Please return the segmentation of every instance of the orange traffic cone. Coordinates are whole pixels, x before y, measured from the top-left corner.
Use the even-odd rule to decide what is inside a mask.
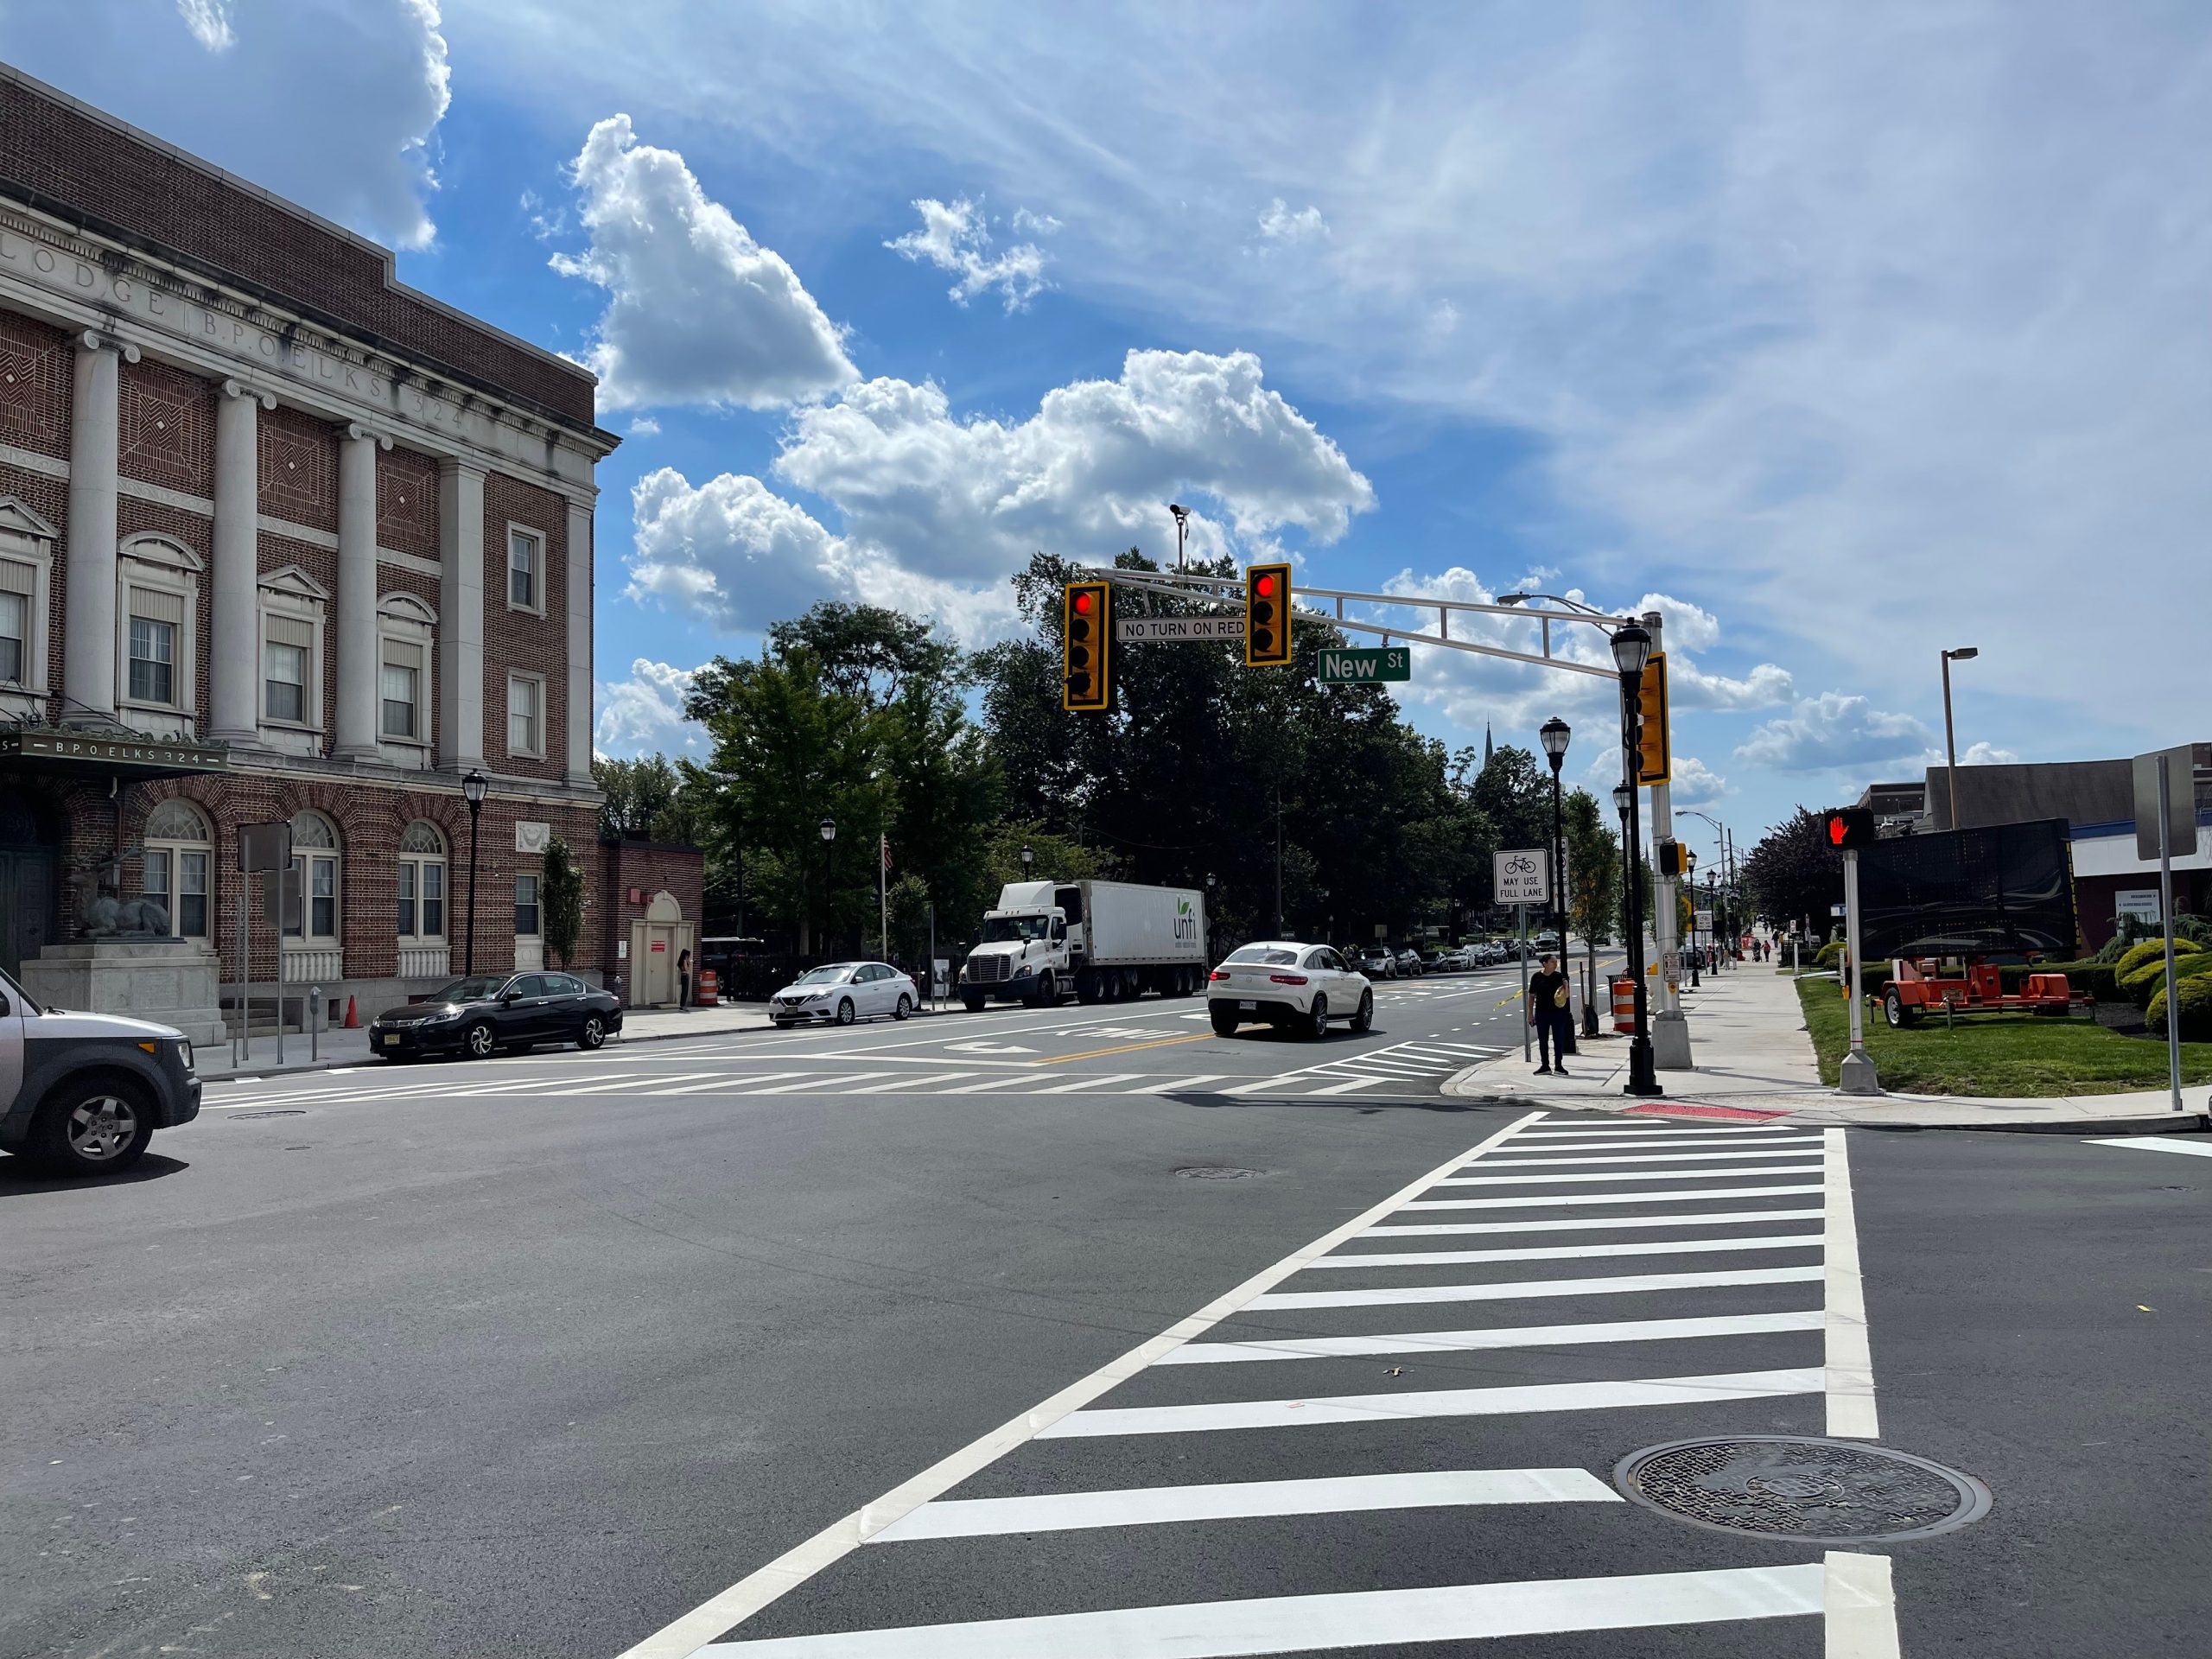
[[[359,1022],[354,997],[349,995],[344,1025],[345,1029],[359,1029]]]

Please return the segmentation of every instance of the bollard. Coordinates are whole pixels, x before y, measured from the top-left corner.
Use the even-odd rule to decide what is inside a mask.
[[[309,1014],[310,1057],[311,1063],[319,1062],[319,1034],[322,1016],[322,988],[319,984],[309,987],[310,1007]]]

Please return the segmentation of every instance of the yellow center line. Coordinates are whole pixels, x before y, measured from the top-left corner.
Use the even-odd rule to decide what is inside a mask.
[[[1054,1057],[1027,1063],[1033,1066],[1048,1066],[1083,1059],[1206,1039],[1213,1035],[1210,1031],[1182,1036],[1127,1044],[1065,1056]]]

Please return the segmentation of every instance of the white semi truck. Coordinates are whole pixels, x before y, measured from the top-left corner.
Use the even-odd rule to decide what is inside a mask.
[[[1209,967],[1203,893],[1199,892],[1095,880],[1057,883],[1046,880],[1007,884],[995,907],[985,913],[981,939],[960,967],[957,991],[968,1009],[979,1012],[988,1001],[1019,1001],[1033,1007],[1055,1005],[1071,993],[1084,1003],[1133,998],[1150,990],[1166,996],[1186,996],[1203,986]]]

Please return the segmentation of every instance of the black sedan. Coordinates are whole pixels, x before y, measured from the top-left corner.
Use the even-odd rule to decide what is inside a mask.
[[[371,1052],[386,1059],[410,1059],[424,1054],[454,1052],[480,1059],[501,1049],[524,1051],[540,1043],[572,1042],[585,1051],[596,1050],[622,1026],[623,1013],[617,998],[569,975],[545,972],[471,976],[453,981],[423,1001],[379,1014],[369,1026]]]

